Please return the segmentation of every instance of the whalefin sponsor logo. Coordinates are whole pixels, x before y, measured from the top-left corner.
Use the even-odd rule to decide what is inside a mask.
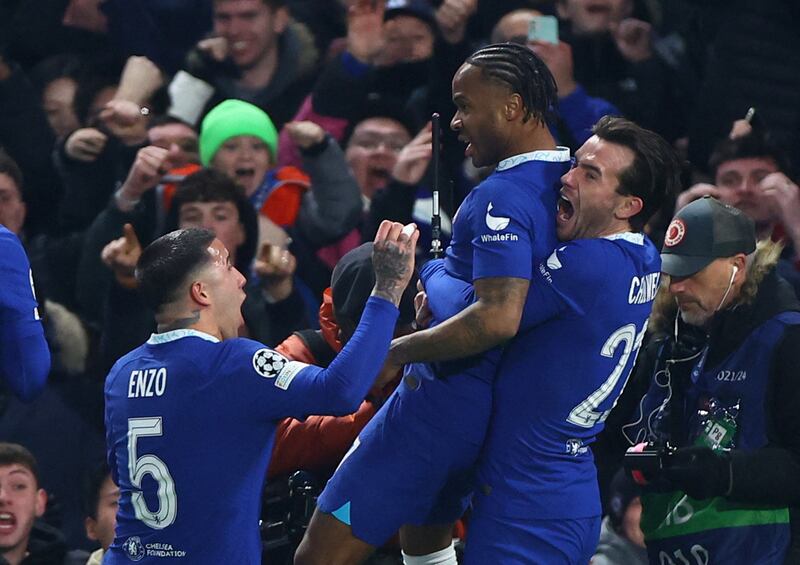
[[[483,243],[498,242],[503,242],[518,241],[519,237],[515,234],[503,233],[505,234],[484,234],[479,237]]]
[[[498,216],[494,216],[490,213],[493,208],[493,204],[490,202],[488,205],[486,214],[485,219],[487,227],[494,231],[500,231],[504,229],[508,226],[510,222],[510,218],[506,217]]]

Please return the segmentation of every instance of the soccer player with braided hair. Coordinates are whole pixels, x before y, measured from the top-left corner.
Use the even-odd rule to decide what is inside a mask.
[[[456,564],[451,534],[453,522],[465,511],[472,489],[472,471],[485,436],[492,408],[493,381],[503,344],[518,333],[534,267],[548,256],[557,243],[555,220],[561,178],[570,168],[569,150],[557,147],[546,123],[557,101],[556,83],[544,63],[527,48],[510,43],[485,46],[470,56],[453,77],[452,96],[456,109],[450,125],[466,145],[465,154],[476,167],[495,166],[494,172],[468,194],[455,217],[452,239],[443,259],[428,262],[420,272],[420,286],[432,316],[429,328],[393,341],[385,370],[390,371],[405,365],[404,381],[358,438],[318,500],[318,508],[295,558],[296,565],[360,563],[399,529],[406,564]]]

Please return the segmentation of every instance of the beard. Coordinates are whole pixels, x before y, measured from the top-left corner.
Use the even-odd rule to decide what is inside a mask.
[[[697,327],[705,327],[710,320],[713,314],[710,314],[699,308],[688,312],[683,309],[679,310],[682,321],[689,325]]]

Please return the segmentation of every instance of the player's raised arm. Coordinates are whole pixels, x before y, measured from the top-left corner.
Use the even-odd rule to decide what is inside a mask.
[[[384,362],[394,330],[398,314],[397,307],[413,273],[415,248],[419,233],[414,224],[404,226],[396,222],[384,221],[379,228],[374,243],[372,260],[376,278],[376,283],[353,336],[327,369],[291,362],[287,370],[301,368],[289,390],[288,384],[285,390],[291,394],[284,405],[288,411],[286,415],[327,414],[347,414],[355,411],[368,392]]]

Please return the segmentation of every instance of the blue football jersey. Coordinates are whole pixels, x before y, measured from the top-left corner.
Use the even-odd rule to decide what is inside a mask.
[[[643,338],[660,279],[660,253],[643,234],[626,233],[605,238],[578,240],[561,244],[536,269],[526,303],[520,334],[505,347],[494,388],[495,408],[480,463],[476,510],[503,517],[536,519],[592,517],[601,514],[594,462],[589,448],[628,379]]]
[[[516,156],[500,162],[496,171],[470,192],[455,215],[452,238],[443,260],[430,262],[423,267],[420,274],[434,318],[433,325],[448,319],[475,301],[473,280],[490,277],[504,277],[530,279],[535,265],[550,252],[557,242],[555,231],[555,213],[561,176],[569,170],[569,150],[560,149],[556,151],[538,151]],[[444,372],[459,372],[466,365],[462,362],[440,364]],[[493,373],[484,372],[483,378],[490,383]],[[475,359],[468,364],[474,367]]]
[[[384,360],[397,318],[397,309],[384,299],[370,298],[355,335],[327,370],[287,359],[256,341],[239,338],[222,341],[195,330],[179,330],[153,335],[149,341],[116,362],[105,382],[107,448],[112,475],[121,492],[115,539],[103,563],[162,562],[176,560],[191,564],[260,563],[261,546],[258,528],[263,486],[278,420],[286,417],[303,418],[310,414],[344,415],[353,411],[365,396]],[[373,355],[362,355],[368,349]]]
[[[516,156],[500,162],[495,172],[470,192],[455,215],[451,242],[442,261],[431,261],[419,272],[434,316],[433,325],[448,319],[475,301],[473,281],[487,277],[511,277],[529,279],[537,262],[548,254],[556,243],[555,216],[561,176],[570,169],[569,150],[560,149],[556,151],[538,151]],[[502,349],[496,347],[479,355],[445,362],[433,363],[415,363],[407,366],[406,372],[428,383],[424,391],[425,401],[407,402],[405,417],[431,429],[456,429],[472,443],[482,444],[491,408],[491,386]]]
[[[24,400],[29,400],[44,387],[50,366],[50,356],[38,310],[30,265],[24,249],[17,236],[0,224],[0,378],[18,396]]]
[[[446,251],[444,263],[446,270],[452,277],[468,282],[487,277],[513,277],[530,279],[537,259],[543,257],[555,246],[555,213],[561,176],[569,169],[569,150],[538,151],[517,156],[501,162],[492,174],[468,194],[455,216],[451,241]]]

